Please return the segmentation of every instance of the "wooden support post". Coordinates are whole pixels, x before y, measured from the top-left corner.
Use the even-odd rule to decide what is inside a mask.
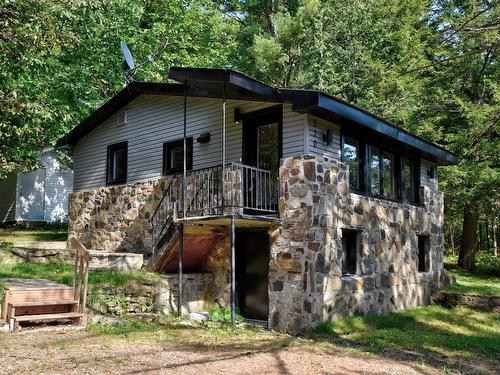
[[[236,266],[235,251],[235,218],[234,213],[231,217],[231,236],[230,234],[231,240],[231,323],[233,328],[237,327],[236,326],[236,317],[235,313],[236,303],[236,289],[235,282],[236,284],[235,270]]]
[[[182,313],[182,305],[183,297],[182,288],[183,266],[183,262],[184,240],[184,231],[183,224],[179,224],[177,228],[179,236],[179,242],[178,277],[178,314],[181,315]]]
[[[223,86],[222,97],[222,154],[222,168],[221,187],[221,191],[222,195],[221,200],[221,215],[225,215],[225,195],[224,186],[225,178],[226,156],[226,103],[225,82]]]

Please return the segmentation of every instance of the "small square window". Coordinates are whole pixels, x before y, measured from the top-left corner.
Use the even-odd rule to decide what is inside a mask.
[[[429,236],[425,235],[419,235],[417,236],[418,240],[418,271],[421,272],[429,272],[429,249],[430,245]]]
[[[358,243],[358,239],[359,231],[347,229],[342,229],[342,242],[343,252],[342,269],[342,273],[345,275],[351,274],[354,275],[357,273]]]
[[[128,119],[127,111],[120,111],[117,116],[117,125],[118,127],[122,126],[126,124]]]
[[[163,175],[169,175],[179,173],[183,171],[183,159],[184,155],[183,150],[183,139],[164,143],[163,156]],[[187,166],[187,170],[192,170],[193,146],[193,138],[187,138],[186,141],[187,147],[186,158]]]
[[[125,183],[127,179],[127,164],[128,142],[121,142],[113,145],[109,145],[107,151],[107,185]]]

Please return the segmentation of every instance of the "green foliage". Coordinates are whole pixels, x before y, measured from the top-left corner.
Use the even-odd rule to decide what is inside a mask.
[[[221,67],[233,52],[238,25],[234,20],[228,19],[210,0],[164,0],[152,2],[132,2],[125,0],[68,1],[54,0],[27,0],[4,3],[0,10],[2,22],[0,37],[0,142],[0,178],[9,173],[34,167],[41,149],[52,144],[105,101],[115,92],[123,87],[122,57],[119,48],[119,40],[126,40],[139,63],[146,60],[147,55],[154,54],[156,58],[155,62],[147,65],[138,73],[137,79],[163,81],[170,66],[176,65]]]
[[[496,359],[500,354],[500,348],[498,344],[500,337],[500,324],[499,315],[492,313],[485,313],[463,308],[446,309],[436,306],[422,307],[388,315],[361,317],[347,317],[335,322],[324,322],[317,327],[314,337],[319,339],[348,341],[352,344],[361,346],[365,350],[376,352],[389,349],[395,350],[414,351],[435,357],[439,357],[444,354],[471,359],[479,355],[485,355]]]
[[[231,323],[231,308],[226,308],[214,307],[210,309],[209,314],[211,320],[213,321],[222,323],[226,325],[230,325]],[[244,320],[244,318],[240,313],[238,308],[236,308],[236,322],[241,324]]]
[[[450,255],[445,258],[445,266],[447,273],[456,277],[457,283],[444,289],[447,291],[451,291],[470,294],[479,294],[500,296],[500,258],[484,251],[477,253],[476,260],[476,269],[475,273],[470,273],[469,271],[456,267],[457,261],[457,256]]]

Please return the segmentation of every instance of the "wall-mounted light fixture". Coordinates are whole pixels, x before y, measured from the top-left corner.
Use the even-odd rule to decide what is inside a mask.
[[[235,108],[234,111],[234,123],[236,124],[240,124],[242,120],[242,118],[241,113],[239,108]]]
[[[208,133],[203,133],[197,138],[197,142],[200,143],[208,143],[210,140],[211,136],[210,132],[206,132]]]
[[[436,168],[434,167],[429,167],[427,170],[427,174],[428,178],[432,179],[436,178],[435,177]]]
[[[326,144],[328,146],[332,143],[333,137],[332,133],[330,129],[326,129],[325,133],[323,135],[323,140]]]

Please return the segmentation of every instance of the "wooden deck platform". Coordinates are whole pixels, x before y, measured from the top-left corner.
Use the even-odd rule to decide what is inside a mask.
[[[46,320],[73,319],[78,323],[83,314],[78,313],[79,301],[75,299],[75,293],[74,288],[51,281],[40,279],[2,279],[5,289],[5,294],[4,298],[1,319],[10,323],[12,331],[14,324],[23,321]]]

